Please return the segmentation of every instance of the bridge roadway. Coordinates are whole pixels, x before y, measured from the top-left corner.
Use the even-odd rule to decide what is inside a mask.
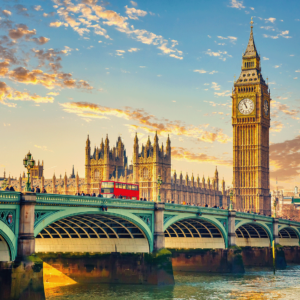
[[[151,253],[162,248],[209,249],[226,249],[231,246],[270,247],[273,241],[283,246],[299,246],[300,230],[300,223],[266,216],[212,208],[131,200],[111,199],[80,196],[10,192],[0,192],[0,261],[13,261],[18,256],[24,256],[41,252],[114,252]]]

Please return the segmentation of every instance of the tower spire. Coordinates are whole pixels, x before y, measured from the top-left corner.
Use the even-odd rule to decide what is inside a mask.
[[[246,50],[243,56],[244,57],[259,57],[258,53],[257,52],[254,40],[253,33],[253,17],[251,17],[251,23],[250,21],[251,27],[250,25],[251,30],[250,32],[250,36]]]

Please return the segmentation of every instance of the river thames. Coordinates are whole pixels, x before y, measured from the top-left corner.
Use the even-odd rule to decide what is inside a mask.
[[[101,299],[119,300],[140,299],[175,299],[179,300],[190,299],[203,299],[207,300],[214,299],[285,299],[300,299],[300,266],[290,266],[285,270],[278,270],[275,276],[272,271],[255,269],[247,270],[246,274],[242,275],[223,274],[213,275],[189,273],[179,273],[175,274],[175,285],[171,287],[154,287],[134,285],[100,285],[95,284],[91,285],[83,285],[75,284],[62,287],[46,288],[46,300],[57,300],[68,299],[72,300]]]

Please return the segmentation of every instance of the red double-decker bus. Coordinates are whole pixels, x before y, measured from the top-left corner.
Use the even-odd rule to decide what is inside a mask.
[[[101,184],[101,194],[106,198],[118,198],[135,200],[139,200],[139,185],[119,182],[109,181],[102,181]]]

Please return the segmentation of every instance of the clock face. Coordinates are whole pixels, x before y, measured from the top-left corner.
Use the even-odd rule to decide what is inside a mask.
[[[252,100],[248,98],[245,98],[241,100],[238,105],[238,110],[239,110],[241,114],[246,115],[248,115],[252,113],[254,109],[254,104]]]
[[[264,111],[266,116],[270,115],[269,114],[269,105],[267,100],[265,100],[264,105]]]

